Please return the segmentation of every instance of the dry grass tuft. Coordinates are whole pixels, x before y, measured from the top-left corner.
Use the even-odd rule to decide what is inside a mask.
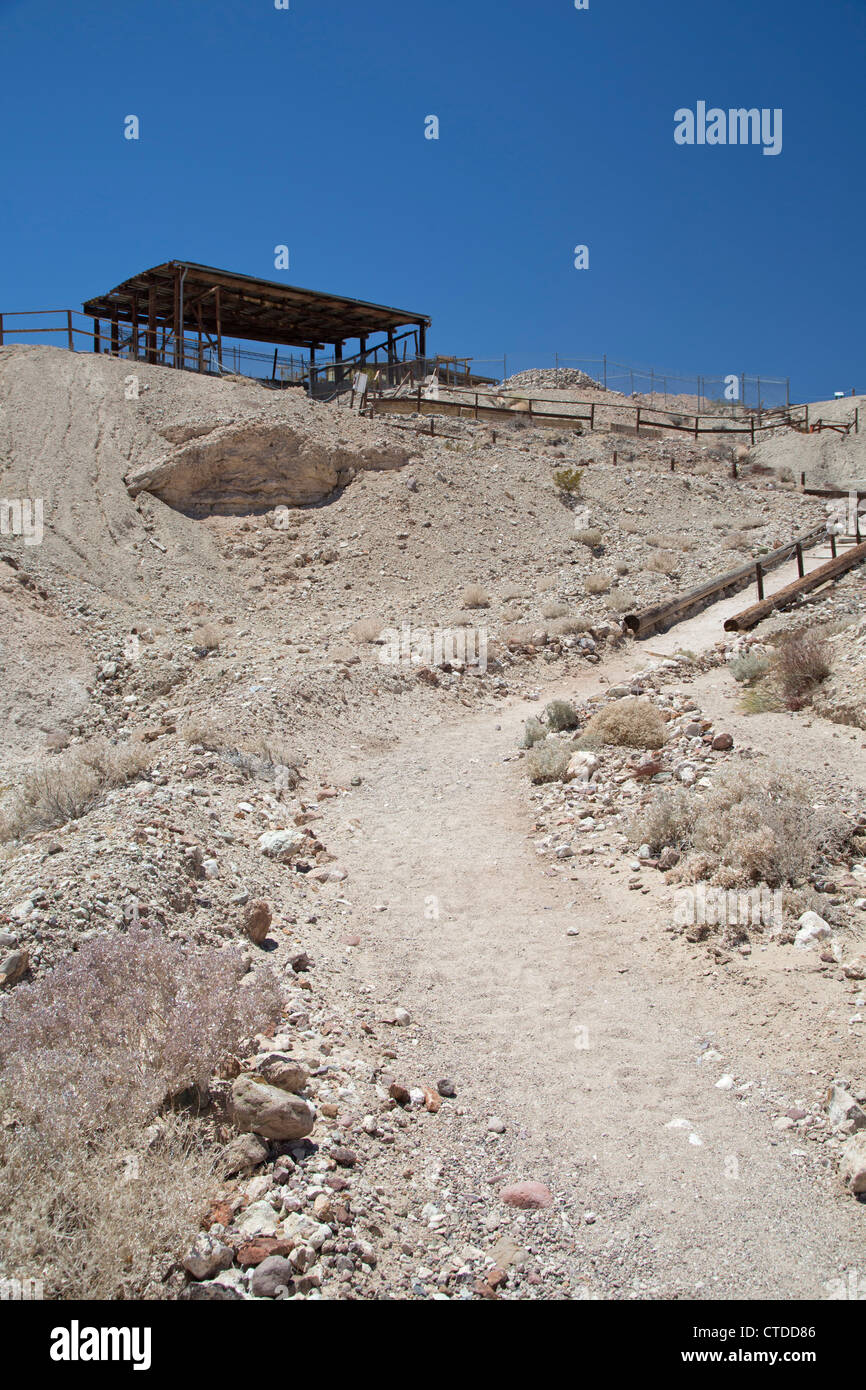
[[[611,581],[609,577],[602,573],[595,573],[587,576],[584,582],[584,588],[586,593],[590,595],[600,595],[608,592],[611,586]]]
[[[578,712],[570,702],[556,699],[547,704],[544,711],[544,716],[550,729],[557,732],[573,729],[579,727],[580,719]]]
[[[460,600],[462,607],[469,610],[489,607],[490,599],[481,585],[473,583],[466,586]]]
[[[106,792],[138,777],[149,765],[152,755],[147,745],[139,742],[117,745],[99,740],[87,745],[76,746],[60,757],[44,759],[23,775],[15,787],[11,803],[0,820],[0,840],[19,839],[42,830],[58,827],[82,816],[96,804]]]
[[[587,528],[575,533],[574,539],[590,549],[595,549],[602,544],[603,538],[602,532],[596,528]]]
[[[385,624],[375,619],[361,619],[349,629],[349,635],[357,644],[374,644],[378,642]]]
[[[554,619],[566,616],[568,612],[568,605],[557,602],[550,602],[543,605],[542,610],[542,616],[546,619]]]

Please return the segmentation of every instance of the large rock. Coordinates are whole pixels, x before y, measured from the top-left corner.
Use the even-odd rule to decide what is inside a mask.
[[[261,899],[252,901],[246,905],[243,916],[245,934],[256,944],[260,944],[265,940],[272,921],[272,913],[270,905],[266,900]]]
[[[263,1297],[274,1298],[293,1289],[292,1279],[294,1272],[294,1267],[287,1258],[280,1256],[269,1256],[256,1267],[251,1277],[250,1290],[255,1297]]]
[[[289,828],[265,832],[260,837],[258,843],[261,851],[265,856],[277,859],[281,862],[287,862],[302,851],[308,845],[308,838],[301,830]]]
[[[226,1176],[249,1174],[266,1161],[268,1157],[268,1147],[258,1135],[251,1133],[244,1133],[233,1139],[226,1147],[223,1157],[223,1171]]]
[[[500,1197],[507,1205],[522,1209],[536,1209],[547,1208],[553,1204],[553,1196],[549,1189],[542,1183],[534,1181],[524,1181],[507,1186],[501,1190]]]
[[[866,1114],[853,1096],[843,1087],[837,1084],[833,1084],[827,1093],[828,1112],[830,1123],[835,1126],[846,1126],[852,1131],[866,1128]]]
[[[258,1056],[254,1068],[264,1081],[280,1090],[292,1093],[298,1093],[304,1089],[309,1079],[307,1070],[299,1061],[289,1054],[283,1052],[275,1051]]]
[[[156,463],[146,463],[133,468],[123,480],[133,498],[144,490],[155,495],[168,505],[190,516],[247,514],[279,506],[307,506],[328,497],[336,488],[347,485],[358,471],[401,468],[409,459],[409,453],[387,443],[355,449],[307,431],[298,421],[298,428],[284,421],[247,421],[221,425],[196,438],[184,440]]]
[[[232,1084],[231,1115],[234,1123],[240,1130],[257,1134],[270,1139],[286,1141],[300,1140],[310,1134],[315,1122],[315,1113],[307,1103],[297,1096],[268,1083],[248,1073],[244,1073]]]
[[[847,1188],[855,1195],[866,1194],[866,1133],[860,1132],[850,1139],[843,1145],[840,1175]]]
[[[565,781],[589,782],[600,764],[597,756],[587,750],[581,750],[572,755],[568,764],[565,775]]]
[[[233,1251],[217,1238],[205,1233],[200,1233],[183,1259],[183,1266],[192,1277],[197,1280],[212,1279],[217,1273],[230,1267],[233,1262]]]
[[[808,910],[798,920],[798,929],[794,942],[795,947],[805,949],[831,936],[832,932],[829,924],[814,911]]]

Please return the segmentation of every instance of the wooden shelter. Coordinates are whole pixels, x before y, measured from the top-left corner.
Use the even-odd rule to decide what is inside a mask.
[[[109,351],[117,356],[122,348],[135,358],[203,371],[208,349],[222,368],[224,338],[305,349],[313,366],[316,352],[332,346],[336,363],[343,360],[346,341],[358,339],[360,360],[373,348],[368,339],[380,332],[385,338],[375,348],[387,351],[388,362],[397,362],[397,340],[417,335],[414,356],[426,357],[426,331],[432,321],[426,315],[314,291],[184,261],[171,261],[136,274],[107,293],[88,300],[82,310],[94,320],[94,351],[101,351],[103,320],[107,320]]]

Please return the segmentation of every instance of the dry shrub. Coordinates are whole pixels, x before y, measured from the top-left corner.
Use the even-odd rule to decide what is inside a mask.
[[[98,740],[88,745],[78,745],[60,757],[42,760],[22,776],[14,790],[11,803],[0,821],[0,840],[18,839],[41,830],[58,827],[83,815],[97,803],[105,792],[122,785],[139,776],[148,766],[152,756],[148,746],[138,742],[113,746],[105,740]]]
[[[628,612],[636,606],[636,597],[631,590],[617,587],[607,597],[605,603],[609,611],[619,613]]]
[[[193,646],[208,652],[219,649],[220,643],[220,632],[212,622],[203,625],[192,634],[191,641]]]
[[[526,760],[527,771],[531,782],[536,784],[552,782],[563,779],[572,754],[566,746],[552,739],[546,739],[531,748]]]
[[[519,622],[523,614],[521,608],[508,606],[502,611],[502,619],[507,624],[513,624]]]
[[[500,595],[501,599],[505,602],[518,600],[523,598],[524,594],[524,589],[516,585],[512,584],[504,587]]]
[[[716,864],[716,874],[725,869],[726,886],[764,882],[772,886],[796,882],[808,876],[823,855],[838,852],[850,837],[850,829],[844,819],[832,812],[815,810],[806,785],[778,776],[762,780],[740,774],[726,778],[704,798],[693,836],[694,850]]]
[[[554,619],[564,617],[568,612],[568,605],[557,602],[550,602],[543,605],[542,610],[542,616],[546,619]]]
[[[602,532],[596,528],[586,528],[575,533],[574,539],[590,549],[595,549],[602,544],[603,538]]]
[[[490,601],[488,596],[483,587],[475,583],[466,586],[462,594],[460,602],[465,609],[475,609],[488,607]]]
[[[6,1126],[0,1168],[0,1222],[6,1232],[4,1254],[19,1277],[45,1278],[48,1297],[129,1297],[154,1275],[154,1265],[196,1222],[209,1182],[210,1165],[196,1121],[180,1109],[183,1092],[204,1090],[222,1057],[242,1050],[255,1033],[275,1025],[282,1011],[282,994],[270,971],[247,976],[241,955],[232,949],[187,950],[160,934],[134,927],[126,936],[93,938],[34,984],[20,986],[4,1001],[0,1015],[0,1106]]]
[[[787,701],[802,701],[811,695],[816,687],[832,673],[832,665],[829,645],[823,637],[807,632],[799,632],[786,637],[778,646],[773,657],[773,672]]]
[[[646,542],[650,547],[661,551],[668,550],[676,550],[679,544],[676,537],[669,535],[664,535],[654,534],[646,537]]]
[[[589,721],[586,731],[588,735],[597,737],[607,744],[653,749],[659,748],[667,741],[667,726],[658,709],[647,700],[636,697],[625,697],[605,706]]]
[[[833,812],[814,808],[806,785],[776,776],[765,779],[738,774],[728,776],[703,797],[679,789],[661,794],[633,821],[628,835],[633,844],[649,843],[655,853],[668,845],[693,852],[682,868],[682,877],[693,880],[708,878],[728,888],[764,883],[772,887],[796,883],[806,877],[826,854],[837,854],[850,839],[851,830],[844,818]]]
[[[585,618],[575,617],[564,617],[554,620],[549,627],[549,632],[556,636],[568,636],[586,632],[589,625]]]
[[[557,732],[573,729],[579,726],[580,720],[578,712],[570,702],[556,699],[547,704],[544,711],[544,716],[550,729]]]
[[[590,595],[598,595],[606,593],[611,588],[611,580],[607,575],[600,573],[595,573],[587,576],[584,582],[585,592]]]
[[[384,624],[374,619],[361,619],[349,629],[349,635],[358,644],[372,644],[377,643],[383,630]]]
[[[647,562],[647,569],[652,572],[662,574],[669,577],[677,570],[677,557],[671,551],[657,551],[652,554]]]
[[[193,746],[200,746],[209,751],[217,751],[225,746],[227,739],[226,731],[217,721],[207,716],[193,715],[184,721],[181,732],[186,742]]]
[[[681,787],[657,796],[632,822],[628,830],[629,842],[636,846],[648,844],[652,853],[657,854],[667,847],[673,847],[681,850],[690,846],[698,807],[697,799]]]

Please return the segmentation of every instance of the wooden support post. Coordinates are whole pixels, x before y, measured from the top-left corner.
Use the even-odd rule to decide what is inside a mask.
[[[802,544],[798,541],[796,545],[796,555],[799,577],[803,578],[805,573],[804,564],[804,560]]]
[[[590,424],[591,432],[594,428],[595,404],[596,402],[592,401],[590,407],[591,411],[590,418]]]
[[[0,347],[4,346],[3,345],[3,317],[0,313]]]
[[[110,350],[112,356],[117,356],[119,351],[119,337],[118,318],[117,307],[112,309],[111,324],[111,329]]]
[[[731,475],[733,479],[737,479],[738,475],[738,469],[736,460],[733,460],[731,466]]]
[[[639,405],[636,409],[636,432],[639,437],[640,432],[641,414],[641,409]]]
[[[423,323],[419,323],[418,353],[422,360],[426,360],[426,325]]]
[[[147,361],[153,365],[157,362],[157,339],[155,293],[154,287],[150,286],[148,290],[148,318],[147,341]]]
[[[759,601],[763,601],[764,597],[764,573],[762,565],[758,562],[755,567],[755,571],[757,584],[758,597]]]
[[[474,417],[477,421],[478,417],[479,403],[479,399],[478,392],[475,393],[474,410]]]
[[[612,463],[615,467],[617,464],[618,454],[616,450],[613,451]]]
[[[67,309],[67,323],[68,345],[70,351],[74,350],[74,343],[72,319],[72,311]]]
[[[131,315],[132,322],[131,331],[131,350],[133,359],[137,361],[139,354],[138,323],[138,302],[137,295],[132,294]]]
[[[696,415],[695,417],[694,436],[697,441],[699,432],[699,415]]]
[[[831,554],[832,558],[836,558],[837,553],[836,538],[835,534],[832,531],[829,536]]]
[[[670,470],[672,473],[675,472],[676,468],[675,460],[672,457],[670,460]]]
[[[182,329],[180,322],[180,269],[176,268],[174,272],[173,299],[174,365],[177,370],[181,365],[181,348],[180,341]]]
[[[222,369],[223,361],[223,352],[221,322],[221,304],[220,287],[216,286],[214,292],[217,347],[217,356],[220,369]]]
[[[93,350],[95,354],[99,354],[101,350],[101,342],[100,338],[101,328],[100,319],[94,316],[93,321],[94,328],[93,333]],[[2,344],[2,331],[0,331],[0,344]],[[0,322],[0,329],[2,329],[2,322]]]
[[[751,443],[754,448],[755,442],[755,424],[754,417],[751,417],[750,421],[751,433]]]

